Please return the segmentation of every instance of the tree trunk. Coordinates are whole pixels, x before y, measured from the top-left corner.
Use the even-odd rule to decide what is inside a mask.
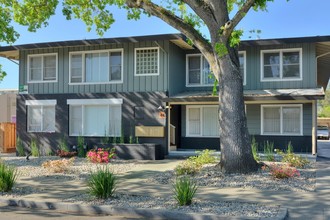
[[[221,160],[219,165],[222,171],[226,173],[246,173],[256,171],[258,168],[258,164],[254,159],[252,153],[250,141],[250,137],[248,132],[246,119],[243,92],[243,78],[240,72],[239,67],[237,54],[231,48],[232,52],[219,59],[221,70],[219,76],[219,112],[220,134],[220,138]]]

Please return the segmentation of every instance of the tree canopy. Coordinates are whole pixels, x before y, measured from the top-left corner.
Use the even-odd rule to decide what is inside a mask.
[[[268,2],[274,1],[272,0],[158,0],[72,0],[62,0],[62,13],[68,19],[81,19],[87,26],[88,31],[93,29],[100,35],[107,31],[115,21],[113,13],[114,8],[126,10],[128,19],[139,19],[142,14],[159,18],[185,35],[200,51],[209,63],[212,72],[219,83],[219,108],[221,159],[220,166],[223,171],[230,172],[249,172],[256,169],[256,163],[253,159],[250,147],[250,140],[245,117],[243,93],[243,77],[239,69],[239,63],[237,47],[243,32],[235,29],[240,22],[251,9],[258,10],[265,10]],[[12,21],[27,26],[29,31],[35,31],[40,28],[48,25],[49,18],[53,15],[59,4],[59,0],[0,0],[0,25],[1,29],[0,40],[12,44],[19,36],[12,26]],[[208,39],[200,31],[200,27],[204,25],[208,28],[210,39]]]

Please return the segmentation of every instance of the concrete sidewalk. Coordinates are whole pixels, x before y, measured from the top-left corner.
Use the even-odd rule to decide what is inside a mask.
[[[277,204],[288,208],[289,214],[288,219],[330,219],[330,211],[327,210],[330,206],[330,160],[317,161],[317,170],[316,174],[317,184],[317,188],[315,192],[307,192],[275,191],[270,191],[254,189],[230,188],[200,187],[196,196],[201,199],[214,200],[253,202],[273,204]],[[172,196],[172,188],[171,184],[165,185],[146,183],[144,180],[157,173],[172,169],[181,161],[179,160],[163,160],[161,161],[151,161],[136,167],[132,170],[125,174],[120,176],[120,183],[117,190],[119,192],[127,192],[135,194],[151,195],[165,197]],[[20,197],[21,201],[20,205],[24,207],[24,201],[33,201],[36,207],[45,206],[42,208],[55,209],[56,203],[60,203],[63,199],[72,197],[75,195],[86,192],[86,183],[75,180],[70,180],[59,182],[54,178],[50,178],[42,182],[33,181],[33,179],[23,179],[19,183],[19,187],[37,187],[42,191],[38,193],[30,194]],[[12,200],[12,204],[20,202]],[[30,202],[28,206],[33,206]]]

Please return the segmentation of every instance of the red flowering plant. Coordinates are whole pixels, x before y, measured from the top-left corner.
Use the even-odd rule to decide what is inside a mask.
[[[267,166],[269,167],[263,166],[262,169],[265,170],[269,170],[271,176],[278,179],[291,178],[295,177],[299,177],[300,175],[299,171],[294,167],[291,167],[287,165],[278,165],[275,164],[271,165]]]
[[[87,159],[92,162],[95,163],[107,163],[111,161],[111,160],[116,158],[115,149],[115,148],[110,149],[96,148],[98,149],[93,149],[89,151],[88,151],[87,155]]]

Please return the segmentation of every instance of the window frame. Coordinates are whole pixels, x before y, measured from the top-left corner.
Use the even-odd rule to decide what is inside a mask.
[[[74,137],[80,136],[81,135],[87,137],[107,137],[103,135],[105,134],[99,135],[88,135],[84,134],[84,116],[85,106],[107,106],[109,114],[111,106],[120,106],[121,115],[120,122],[120,132],[122,132],[122,109],[123,99],[119,98],[110,98],[108,99],[69,99],[67,100],[67,104],[69,107],[69,136]],[[81,134],[75,134],[71,133],[71,106],[81,106],[82,114],[81,129],[83,133]],[[107,134],[108,137],[118,137],[118,136],[111,134]],[[109,126],[110,124],[110,119],[109,121]]]
[[[243,86],[245,86],[247,81],[246,70],[246,51],[240,51],[239,50],[238,55],[242,54],[243,56],[244,61],[243,70]]]
[[[121,84],[123,83],[124,61],[124,49],[122,48],[117,48],[119,49],[115,49],[95,50],[74,51],[69,52],[69,85],[85,85],[104,84]],[[101,53],[105,53],[103,52],[108,52],[108,56],[111,52],[121,52],[121,64],[122,62],[121,69],[121,80],[112,80],[105,82],[104,81],[98,82],[86,82],[86,64],[85,60],[86,54]],[[81,75],[82,79],[82,82],[71,82],[72,78],[71,77],[71,68],[72,64],[71,63],[72,55],[81,55],[82,57],[82,67],[81,65],[82,71]],[[110,62],[109,65],[108,74],[110,74]],[[110,58],[110,56],[107,57]]]
[[[289,48],[287,49],[277,49],[261,50],[260,53],[260,81],[263,82],[267,82],[286,81],[299,81],[303,80],[303,70],[302,63],[303,59],[302,58],[303,54],[302,52],[302,48]],[[295,78],[283,78],[283,53],[285,53],[286,52],[299,52],[299,77]],[[264,75],[264,54],[266,53],[279,53],[280,59],[280,64],[279,62],[280,70],[280,78],[265,78]]]
[[[217,138],[220,136],[209,136],[211,135],[204,136],[203,133],[204,133],[203,128],[203,120],[204,122],[203,114],[204,108],[218,108],[218,105],[187,105],[186,108],[186,137],[193,137],[210,138]],[[200,134],[198,135],[193,135],[189,134],[189,109],[193,109],[191,108],[196,108],[200,109]]]
[[[203,77],[202,76],[202,72],[203,60],[204,58],[206,62],[208,62],[201,53],[196,53],[198,54],[186,54],[186,87],[213,87],[214,84],[202,84]],[[198,84],[189,84],[189,57],[200,57],[200,83]]]
[[[139,48],[134,48],[134,76],[159,76],[160,74],[160,51],[159,47],[141,47]],[[137,71],[137,51],[142,50],[153,50],[151,49],[156,49],[157,51],[157,73],[147,74],[146,73],[142,74],[138,74]]]
[[[58,82],[58,53],[43,53],[41,54],[28,54],[27,57],[27,83],[54,83]],[[44,80],[44,57],[47,56],[52,56],[55,55],[55,64],[56,62],[55,69],[55,80]],[[42,71],[41,75],[42,79],[40,80],[30,80],[30,73],[31,75],[30,66],[30,58],[32,57],[41,57],[42,61],[41,62],[41,67]]]
[[[55,133],[56,131],[56,108],[57,100],[27,100],[26,99],[25,104],[27,107],[27,132],[30,133]],[[44,131],[43,128],[43,122],[44,116],[45,115],[41,114],[42,117],[41,122],[41,131],[33,131],[29,130],[30,120],[30,106],[36,107],[40,107],[41,109],[42,114],[43,112],[43,108],[46,107],[54,107],[55,117],[53,121],[54,123],[54,130],[50,131]]]
[[[303,124],[303,104],[283,104],[275,105],[277,104],[271,105],[267,104],[265,105],[261,105],[261,135],[270,136],[303,136],[303,129],[304,131]],[[297,133],[284,133],[283,130],[283,108],[286,107],[291,107],[295,108],[299,107],[300,109],[300,130],[299,134]],[[280,133],[264,133],[264,109],[268,107],[279,107],[280,109]]]

